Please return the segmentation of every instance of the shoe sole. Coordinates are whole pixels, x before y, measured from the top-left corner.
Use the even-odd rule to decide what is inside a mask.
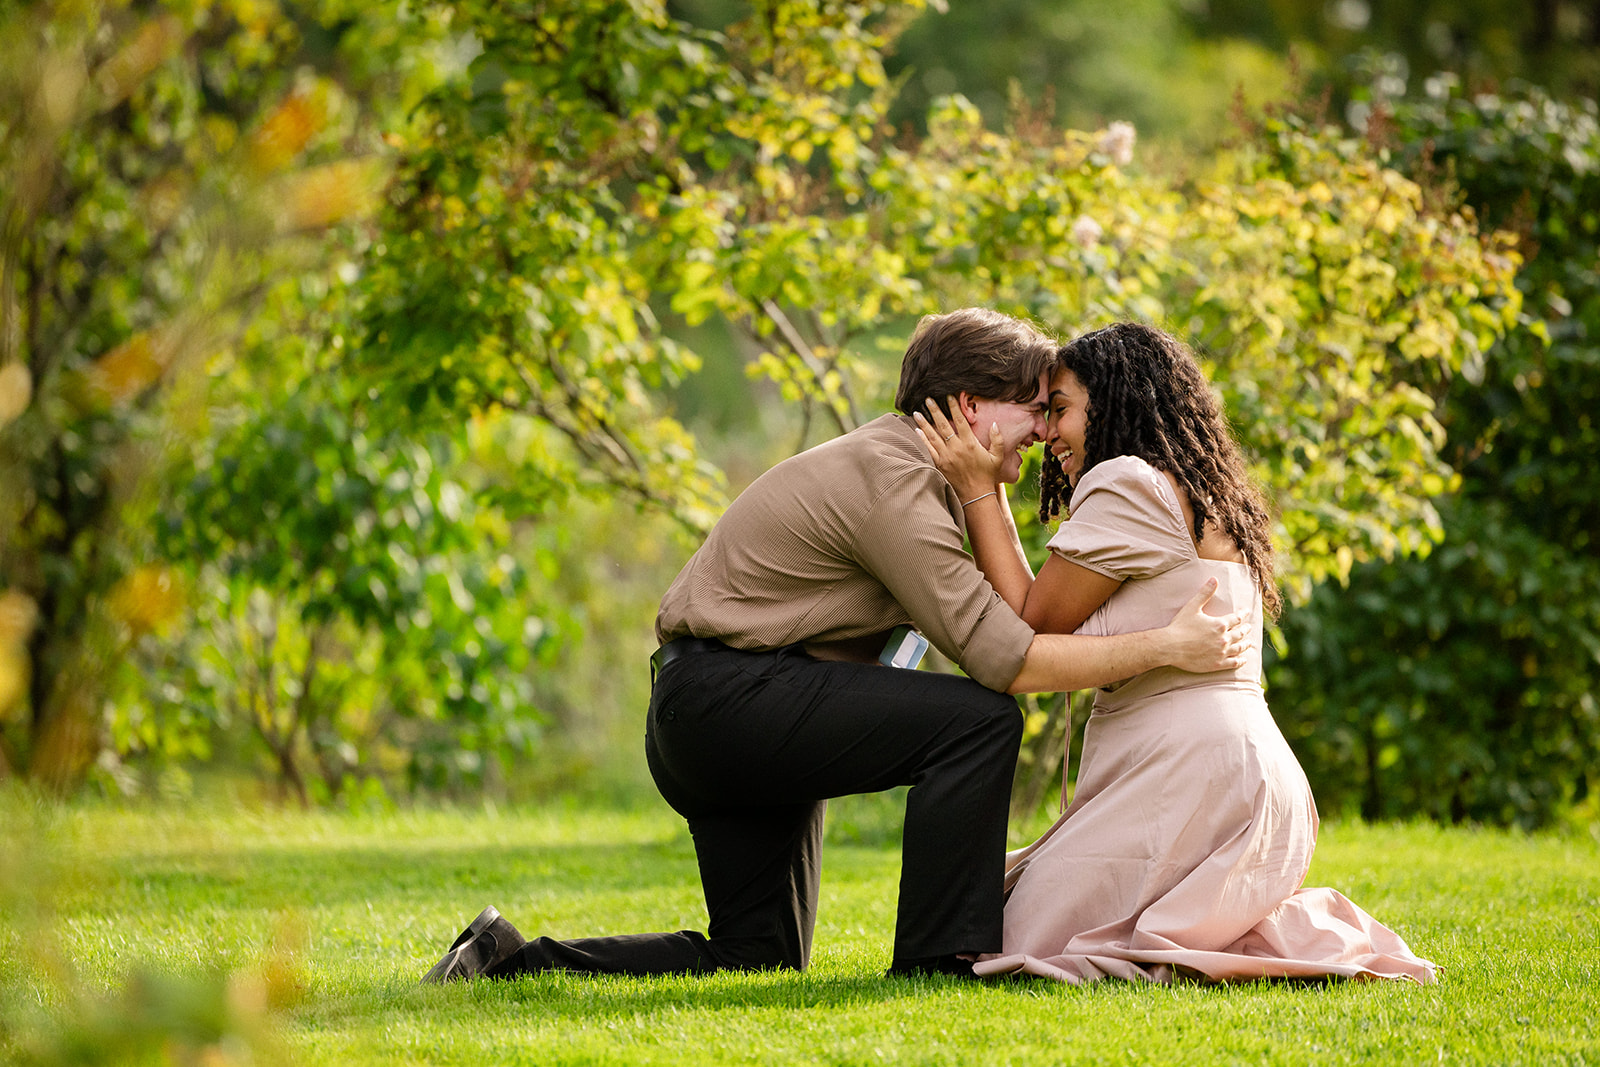
[[[478,915],[458,937],[444,957],[422,977],[421,983],[441,983],[452,978],[462,953],[470,946],[500,918],[500,914],[494,906],[488,906]]]

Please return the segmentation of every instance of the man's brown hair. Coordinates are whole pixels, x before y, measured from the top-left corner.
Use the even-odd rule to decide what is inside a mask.
[[[1031,401],[1038,395],[1040,375],[1052,370],[1058,345],[1031,324],[989,309],[974,307],[923,317],[911,338],[903,361],[895,405],[905,415],[924,410],[925,401],[932,396],[943,408],[945,397],[965,392],[977,398],[1019,403]]]

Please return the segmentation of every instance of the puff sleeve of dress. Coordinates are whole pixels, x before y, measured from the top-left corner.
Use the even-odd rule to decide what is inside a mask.
[[[1081,477],[1070,502],[1070,517],[1047,544],[1049,549],[1064,559],[1117,581],[1137,580],[1156,576],[1193,558],[1195,552],[1171,485],[1163,474],[1139,457],[1121,456],[1098,464]]]

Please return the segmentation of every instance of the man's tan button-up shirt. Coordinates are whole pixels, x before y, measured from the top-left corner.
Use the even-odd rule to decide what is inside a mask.
[[[682,636],[717,638],[738,649],[767,650],[798,642],[822,644],[874,638],[909,622],[973,678],[994,690],[1005,691],[1020,670],[1034,634],[992,589],[964,548],[965,524],[955,491],[932,464],[908,417],[888,415],[776,465],[757,479],[733,503],[666,592],[655,625],[661,643]]]

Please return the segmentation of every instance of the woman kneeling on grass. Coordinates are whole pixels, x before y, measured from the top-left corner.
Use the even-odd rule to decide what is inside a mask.
[[[1066,344],[1050,385],[1048,450],[1042,476],[1041,522],[1069,507],[1036,579],[1024,558],[998,476],[1003,458],[980,445],[964,417],[950,420],[931,402],[923,436],[939,467],[965,501],[973,553],[992,586],[1037,632],[1115,634],[1163,624],[1207,576],[1219,579],[1211,610],[1253,612],[1253,652],[1239,670],[1201,676],[1163,667],[1099,690],[1086,732],[1076,791],[1065,813],[1038,841],[1008,856],[1002,953],[983,957],[973,969],[981,975],[1024,973],[1076,982],[1107,977],[1169,981],[1182,974],[1214,980],[1331,976],[1435,979],[1435,965],[1414,955],[1401,938],[1332,888],[1301,888],[1314,848],[1319,819],[1306,777],[1269,713],[1261,684],[1262,610],[1277,611],[1268,511],[1200,369],[1183,343],[1147,325],[1118,324]]]

